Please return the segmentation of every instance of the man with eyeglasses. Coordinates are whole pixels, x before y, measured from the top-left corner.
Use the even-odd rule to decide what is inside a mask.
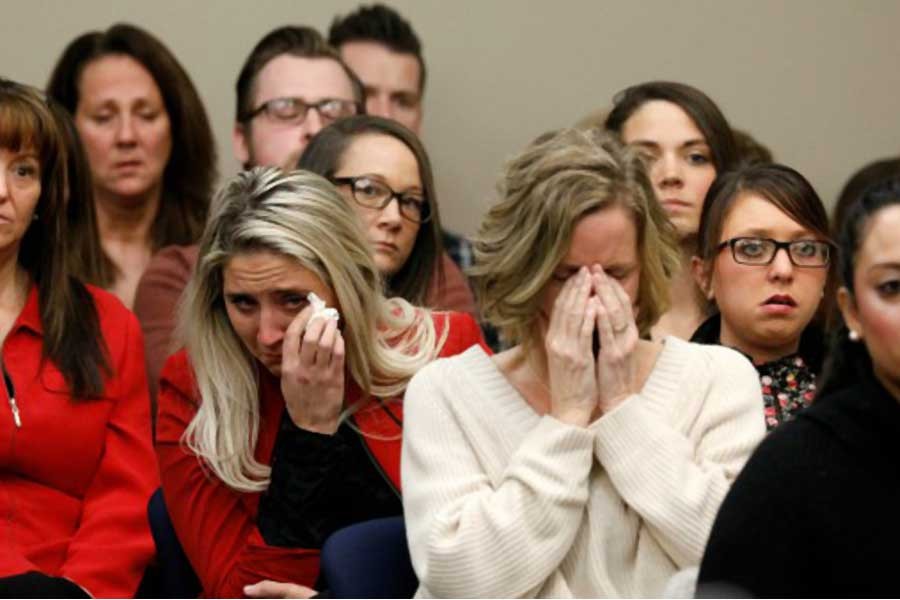
[[[245,168],[252,166],[278,166],[289,169],[295,166],[303,150],[315,134],[334,120],[363,112],[364,94],[362,84],[337,53],[316,30],[308,27],[286,26],[270,32],[255,47],[247,59],[238,77],[236,88],[237,97],[236,120],[233,132],[233,146],[235,155]]]

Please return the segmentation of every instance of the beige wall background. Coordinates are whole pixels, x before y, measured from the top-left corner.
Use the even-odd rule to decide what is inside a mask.
[[[900,2],[893,0],[822,1],[808,0],[555,1],[490,1],[387,0],[411,21],[424,43],[429,72],[423,137],[434,162],[444,220],[450,228],[473,234],[493,196],[494,184],[503,162],[541,132],[574,123],[586,113],[609,104],[614,93],[631,84],[660,77],[696,85],[717,101],[733,125],[747,130],[772,149],[777,158],[806,174],[829,206],[851,172],[872,160],[900,152]],[[56,0],[5,4],[0,24],[0,75],[43,87],[60,50],[77,34],[125,20],[146,28],[164,41],[188,70],[206,103],[218,143],[222,175],[228,176],[237,170],[230,142],[236,73],[255,42],[270,29],[289,22],[326,28],[335,14],[350,11],[359,3],[351,0],[174,2],[170,0],[102,2]]]

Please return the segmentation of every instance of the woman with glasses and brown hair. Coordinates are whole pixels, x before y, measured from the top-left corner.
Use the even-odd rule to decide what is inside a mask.
[[[321,175],[333,182],[356,210],[363,222],[379,270],[384,279],[389,295],[399,296],[416,305],[475,313],[474,300],[465,280],[443,250],[440,220],[431,166],[427,153],[416,135],[397,122],[379,117],[363,115],[340,120],[321,131],[310,143],[297,166]]]
[[[737,349],[751,359],[759,372],[765,405],[766,424],[769,431],[812,402],[823,360],[822,333],[815,319],[823,296],[832,280],[835,266],[826,211],[814,189],[800,173],[786,166],[772,164],[747,167],[718,177],[709,190],[700,220],[698,254],[693,260],[694,276],[709,301],[714,303],[719,312],[701,324],[691,341],[724,345]]]

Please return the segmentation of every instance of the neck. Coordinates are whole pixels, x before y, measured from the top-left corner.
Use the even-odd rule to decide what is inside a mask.
[[[886,373],[876,365],[873,364],[873,371],[879,382],[885,389],[896,401],[900,402],[900,382],[896,377]]]
[[[161,202],[161,187],[157,186],[140,196],[125,197],[108,193],[98,189],[94,190],[99,235],[102,243],[111,242],[118,244],[134,244],[151,245],[150,237],[152,226],[156,218]]]
[[[682,252],[681,269],[671,279],[669,288],[670,308],[652,329],[652,339],[662,339],[667,335],[672,335],[684,339],[689,339],[696,329],[702,322],[706,314],[706,301],[703,297],[692,275],[690,262],[691,256],[686,252]]]
[[[739,336],[726,322],[723,317],[719,339],[722,345],[734,348],[751,357],[755,365],[761,365],[788,356],[797,352],[799,348],[800,338],[793,339],[786,342],[763,345]]]
[[[21,312],[28,294],[29,284],[29,278],[27,273],[18,263],[18,255],[15,251],[11,256],[4,254],[0,257],[0,330],[4,338],[6,333]]]

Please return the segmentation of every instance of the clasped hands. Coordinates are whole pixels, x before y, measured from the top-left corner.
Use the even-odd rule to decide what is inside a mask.
[[[585,426],[601,415],[610,411],[637,390],[637,359],[636,352],[639,336],[630,299],[618,282],[606,274],[598,264],[590,269],[583,267],[566,281],[555,301],[545,336],[545,343],[551,400],[551,415],[566,423]],[[595,329],[599,332],[600,349],[595,359],[592,346]]]

